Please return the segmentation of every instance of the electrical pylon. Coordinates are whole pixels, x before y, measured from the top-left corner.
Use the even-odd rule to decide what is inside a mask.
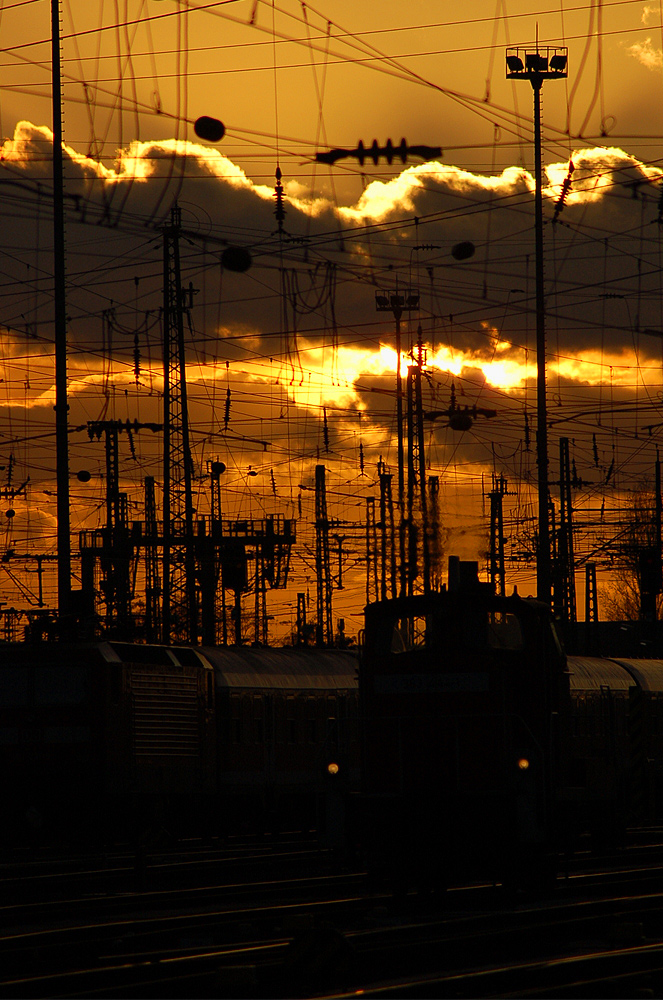
[[[198,623],[193,529],[192,462],[189,437],[184,340],[184,311],[180,267],[179,242],[181,215],[179,206],[172,207],[170,224],[164,228],[164,307],[163,314],[164,378],[163,573],[162,641],[198,644]]]

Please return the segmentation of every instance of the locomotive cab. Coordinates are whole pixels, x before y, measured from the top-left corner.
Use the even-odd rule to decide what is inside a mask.
[[[532,859],[545,857],[551,837],[551,799],[556,779],[557,742],[556,718],[569,696],[565,660],[548,609],[535,601],[496,597],[488,586],[476,583],[472,588],[377,602],[365,609],[366,628],[359,677],[362,725],[363,839],[369,865],[410,873],[420,882],[443,881],[465,875],[504,879]]]

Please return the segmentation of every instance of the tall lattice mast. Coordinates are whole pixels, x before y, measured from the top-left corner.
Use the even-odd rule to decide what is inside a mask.
[[[421,359],[417,364],[408,367],[407,382],[408,484],[408,519],[409,535],[408,558],[408,592],[413,594],[415,581],[419,576],[423,576],[423,589],[426,594],[431,590],[430,547],[430,529],[428,517],[428,501],[426,489],[426,475],[422,395],[422,364]],[[420,514],[420,529],[417,523],[417,514]],[[419,552],[422,557],[421,568],[419,564]]]
[[[505,596],[506,592],[505,561],[505,555],[503,521],[503,497],[508,491],[507,479],[503,476],[494,474],[492,488],[489,494],[490,502],[490,539],[489,562],[489,578],[499,596]]]
[[[145,536],[144,547],[145,569],[145,632],[147,641],[152,642],[158,641],[161,633],[161,582],[159,578],[158,543],[158,529],[155,490],[155,482],[153,476],[147,476],[144,481],[145,497]]]
[[[380,599],[386,600],[388,596],[397,597],[397,579],[395,529],[392,489],[392,475],[386,471],[385,464],[380,457],[378,465],[380,492]]]
[[[162,626],[164,644],[173,641],[195,644],[198,640],[193,522],[192,481],[192,463],[189,439],[183,320],[184,307],[180,272],[179,239],[181,212],[176,204],[171,211],[171,222],[164,230],[164,401],[163,590]]]
[[[375,497],[366,497],[366,604],[370,603],[379,599],[378,578],[378,554],[377,531],[375,501]]]
[[[573,540],[573,511],[571,491],[571,470],[568,438],[560,438],[560,523],[558,553],[558,571],[555,575],[555,582],[559,583],[559,594],[554,594],[554,608],[564,621],[575,622],[577,617],[576,608],[575,567]]]
[[[327,513],[325,465],[315,465],[315,497],[316,557],[317,610],[316,641],[318,646],[332,645],[333,639],[332,612],[332,583],[329,547],[329,528],[330,524]]]

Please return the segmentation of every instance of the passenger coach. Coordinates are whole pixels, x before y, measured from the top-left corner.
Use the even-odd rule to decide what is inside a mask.
[[[216,714],[218,765],[218,813],[220,830],[279,828],[320,828],[330,785],[346,791],[359,788],[358,757],[357,657],[350,651],[298,648],[233,647],[205,647],[201,651],[214,669],[216,692]]]

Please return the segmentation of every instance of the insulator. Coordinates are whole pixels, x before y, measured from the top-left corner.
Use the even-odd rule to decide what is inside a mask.
[[[363,445],[360,440],[359,447],[359,457],[360,473],[363,474],[364,472],[364,458]]]
[[[567,196],[570,190],[572,182],[572,175],[575,169],[572,160],[570,160],[567,175],[563,182],[561,192],[556,204],[552,222],[555,223],[559,215],[563,210]]]
[[[133,352],[134,364],[134,371],[135,381],[138,382],[140,377],[141,371],[140,369],[141,353],[139,349],[139,339],[137,333],[134,338],[134,348]]]
[[[231,400],[231,391],[228,387],[226,395],[225,407],[224,420],[224,430],[228,428],[230,416]]]
[[[599,459],[595,432],[592,436],[593,455],[595,467],[599,468],[598,467],[599,463]]]
[[[525,420],[524,436],[525,444],[525,450],[528,451],[530,450],[530,434],[528,414],[525,412],[524,416]]]
[[[329,436],[328,423],[327,421],[326,406],[323,410],[323,432],[325,452],[329,452]]]
[[[270,475],[272,490],[273,493],[276,497],[277,492],[275,479],[273,471],[273,469],[270,469]]]
[[[278,166],[275,173],[276,180],[275,189],[275,199],[276,203],[275,214],[278,224],[279,231],[283,231],[282,230],[286,214],[283,204],[283,187],[281,183],[282,172]]]

